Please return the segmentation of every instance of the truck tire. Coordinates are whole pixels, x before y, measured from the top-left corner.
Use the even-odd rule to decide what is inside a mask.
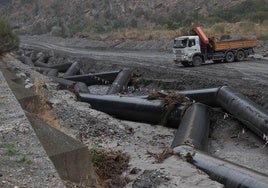
[[[245,57],[245,55],[243,51],[241,50],[239,50],[236,55],[236,60],[239,61],[243,61]]]
[[[200,66],[202,63],[202,58],[199,56],[194,56],[193,59],[193,66]]]
[[[235,57],[234,53],[231,51],[230,51],[226,53],[225,60],[226,62],[230,63],[234,61]]]

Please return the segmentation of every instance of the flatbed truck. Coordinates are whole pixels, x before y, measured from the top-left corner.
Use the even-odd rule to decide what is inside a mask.
[[[218,40],[214,37],[208,38],[203,31],[201,27],[197,27],[193,29],[193,35],[189,36],[184,36],[178,37],[174,39],[173,51],[174,55],[174,62],[183,64],[185,66],[199,66],[204,63],[208,60],[212,60],[214,62],[228,62],[228,63],[236,61],[243,61],[249,55],[254,54],[253,48],[257,46],[257,42],[256,39],[242,38],[236,39],[232,39]]]

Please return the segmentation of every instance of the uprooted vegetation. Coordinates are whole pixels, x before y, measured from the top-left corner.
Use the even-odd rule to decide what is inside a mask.
[[[104,187],[109,187],[113,186],[122,187],[128,183],[129,181],[128,177],[126,177],[122,176],[122,174],[128,167],[128,165],[130,158],[127,154],[120,151],[106,150],[105,149],[98,146],[93,146],[89,151],[95,170],[96,173],[98,177],[97,182],[99,186]]]

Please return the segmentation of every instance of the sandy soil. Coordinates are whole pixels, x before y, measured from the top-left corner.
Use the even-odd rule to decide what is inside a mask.
[[[116,70],[127,67],[132,69],[135,74],[140,75],[139,79],[132,83],[132,90],[126,94],[131,95],[142,95],[161,90],[167,91],[216,87],[226,85],[234,88],[268,110],[268,60],[247,59],[243,62],[235,63],[210,64],[199,67],[186,68],[180,65],[175,65],[172,60],[171,48],[161,51],[153,49],[143,50],[118,48],[112,47],[106,44],[100,48],[91,44],[91,48],[77,48],[74,38],[72,42],[59,39],[52,39],[45,37],[23,37],[22,42],[22,48],[45,51],[53,55],[49,63],[51,63],[60,57],[64,61],[80,61],[84,72],[94,72],[110,70]],[[154,159],[148,155],[147,151],[158,153],[169,147],[174,137],[176,130],[165,127],[119,120],[100,112],[90,109],[89,105],[78,102],[73,94],[67,91],[59,91],[52,89],[49,94],[50,101],[62,123],[74,136],[90,146],[98,144],[102,147],[125,152],[130,155],[130,166],[123,176],[127,176],[132,180],[126,187],[141,187],[139,180],[145,186],[149,179],[153,181],[148,183],[153,187],[222,187],[218,183],[210,180],[207,175],[177,157],[173,156],[158,164],[154,163]],[[211,108],[211,127],[209,143],[209,152],[213,155],[259,171],[268,174],[268,163],[266,159],[268,152],[264,142],[252,133],[242,124],[230,116],[224,120],[224,111]],[[154,184],[156,175],[161,183]],[[134,169],[138,169],[136,174],[129,173]]]

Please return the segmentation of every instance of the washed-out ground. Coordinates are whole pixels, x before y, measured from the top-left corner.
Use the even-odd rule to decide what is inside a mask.
[[[171,45],[170,41],[133,42],[129,41],[119,42],[106,42],[90,41],[83,39],[67,39],[53,38],[46,36],[22,37],[22,54],[33,51],[43,51],[52,55],[48,63],[54,63],[70,61],[80,61],[82,70],[86,73],[106,71],[124,68],[131,68],[137,79],[133,80],[126,95],[133,96],[148,94],[154,91],[168,91],[217,87],[225,85],[231,86],[268,110],[268,61],[264,59],[248,59],[243,62],[226,64],[210,64],[199,67],[186,68],[172,63]],[[126,187],[222,187],[222,185],[209,179],[207,175],[178,157],[173,155],[161,163],[157,163],[150,153],[161,153],[169,148],[174,137],[176,130],[158,125],[152,125],[127,121],[119,120],[101,112],[91,109],[90,104],[79,102],[74,94],[66,90],[57,90],[54,84],[45,83],[47,87],[47,100],[53,107],[55,113],[64,127],[67,134],[87,144],[89,148],[96,147],[104,148],[108,150],[120,150],[130,156],[129,168],[122,174],[122,181],[125,181]],[[216,156],[264,173],[268,175],[268,163],[266,159],[268,152],[264,142],[231,116],[224,118],[225,113],[220,109],[210,108],[210,115],[211,125],[209,141],[209,153]],[[104,94],[109,86],[89,86],[91,93]],[[262,41],[257,49],[262,56],[267,53],[267,43]]]

